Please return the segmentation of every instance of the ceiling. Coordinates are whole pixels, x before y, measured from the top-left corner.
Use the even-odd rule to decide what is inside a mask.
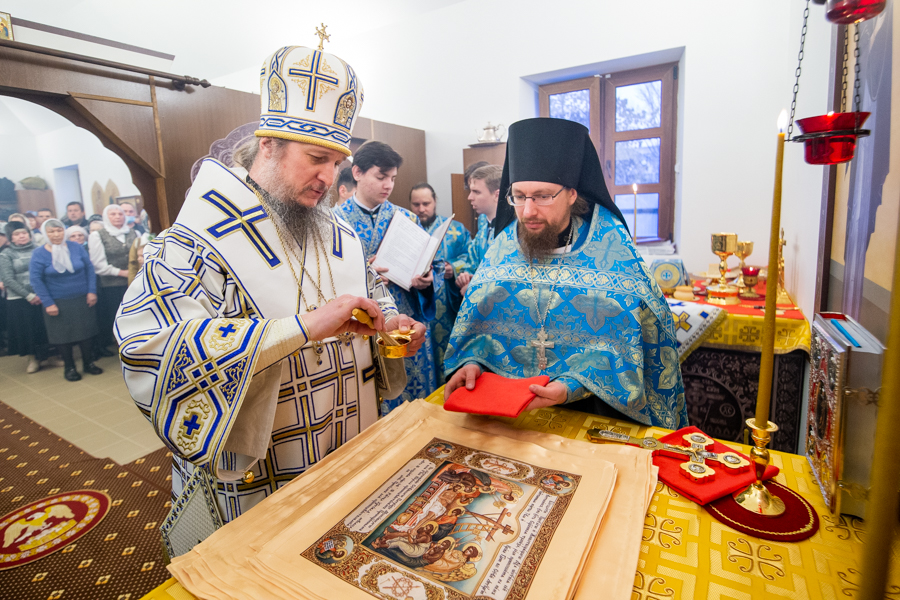
[[[152,2],[129,0],[1,0],[0,9],[15,17],[175,55],[172,71],[211,80],[259,66],[264,57],[282,45],[311,45],[318,42],[314,29],[322,22],[327,23],[332,43],[337,44],[341,38],[397,24],[415,15],[437,10],[465,0],[344,0],[337,2],[322,0],[311,1],[259,0],[255,3],[224,0],[214,2],[195,0],[156,0]]]

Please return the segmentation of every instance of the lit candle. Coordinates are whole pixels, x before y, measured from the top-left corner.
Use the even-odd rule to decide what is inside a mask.
[[[632,185],[634,196],[634,207],[633,226],[632,237],[634,243],[636,240],[637,218],[637,184]]]
[[[757,428],[765,429],[768,423],[774,368],[774,351],[776,320],[776,310],[781,201],[782,203],[782,180],[785,132],[787,121],[787,111],[783,109],[778,120],[778,134],[776,150],[776,163],[770,238],[764,321],[762,341],[762,350],[755,420]]]

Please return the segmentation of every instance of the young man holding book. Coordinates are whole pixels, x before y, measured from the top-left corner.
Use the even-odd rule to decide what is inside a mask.
[[[355,154],[352,172],[357,185],[355,194],[340,206],[334,209],[335,213],[351,225],[359,237],[368,261],[372,262],[395,214],[400,214],[419,226],[419,220],[414,214],[391,203],[388,199],[392,191],[398,170],[402,164],[402,157],[387,144],[371,140],[359,148]],[[388,269],[374,267],[386,281],[400,313],[408,315],[418,322],[429,323],[435,318],[435,297],[434,278],[430,271],[424,276],[412,277],[409,291],[389,280]],[[419,352],[413,357],[405,359],[408,382],[406,389],[396,400],[382,402],[382,409],[390,410],[405,401],[425,397],[437,387],[437,374],[430,332],[426,332],[426,339]]]

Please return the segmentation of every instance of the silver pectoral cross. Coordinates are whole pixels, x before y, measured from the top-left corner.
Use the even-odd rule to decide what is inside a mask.
[[[546,353],[546,349],[550,348],[550,349],[554,348],[555,344],[554,342],[547,342],[548,336],[543,327],[538,334],[538,339],[530,342],[531,346],[537,349],[539,369],[543,370],[547,368],[548,364]]]

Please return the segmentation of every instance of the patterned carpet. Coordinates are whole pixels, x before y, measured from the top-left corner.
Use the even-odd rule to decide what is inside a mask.
[[[108,459],[94,458],[0,402],[0,600],[137,600],[169,577],[164,565],[158,528],[167,515],[170,505],[171,460],[165,448],[123,466]],[[78,502],[86,498],[94,507],[89,510]],[[39,505],[23,510],[26,506],[39,501]]]

